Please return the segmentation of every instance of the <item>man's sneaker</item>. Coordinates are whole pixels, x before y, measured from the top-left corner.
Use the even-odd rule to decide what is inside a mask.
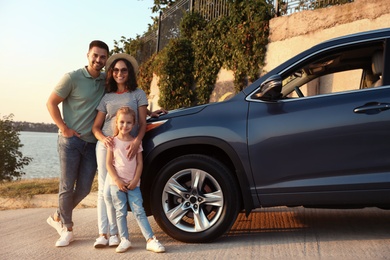
[[[59,235],[61,235],[62,229],[62,225],[60,221],[59,222],[54,220],[52,216],[49,216],[47,220],[47,223],[51,226],[57,231]]]
[[[111,247],[118,246],[120,243],[120,241],[117,235],[112,235],[111,237],[110,235],[109,242],[109,247]]]
[[[117,254],[118,253],[121,253],[127,251],[131,246],[131,242],[127,239],[123,237],[122,239],[121,237],[121,241],[119,245],[116,249]]]
[[[70,243],[70,242],[74,241],[73,233],[72,231],[68,231],[66,227],[63,227],[62,231],[61,232],[61,236],[57,241],[55,245],[55,246],[60,247],[68,246]]]
[[[94,247],[97,248],[102,248],[108,245],[108,240],[103,236],[99,236],[96,240],[94,244]]]
[[[165,247],[161,245],[161,243],[157,240],[155,236],[153,236],[153,237],[148,243],[147,241],[146,249],[150,251],[157,252],[155,253],[160,253],[165,252]]]

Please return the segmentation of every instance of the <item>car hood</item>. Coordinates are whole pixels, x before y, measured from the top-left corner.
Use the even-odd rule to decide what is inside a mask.
[[[186,108],[182,108],[168,111],[168,114],[161,115],[159,118],[148,118],[147,122],[154,122],[156,121],[169,119],[175,117],[186,116],[197,113],[201,111],[206,108],[206,107],[212,105],[210,104],[204,104],[206,105],[201,105],[193,107]]]

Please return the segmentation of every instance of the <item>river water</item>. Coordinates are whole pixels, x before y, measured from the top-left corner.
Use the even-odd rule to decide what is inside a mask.
[[[22,179],[43,178],[59,178],[59,162],[57,148],[57,139],[58,133],[28,132],[22,131],[19,136],[21,143],[23,146],[20,150],[23,154],[23,156],[33,158],[29,165],[24,167],[23,170],[26,174],[22,176]]]

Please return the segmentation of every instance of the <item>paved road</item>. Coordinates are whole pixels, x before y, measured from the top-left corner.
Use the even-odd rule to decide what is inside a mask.
[[[164,234],[151,217],[150,221],[159,240],[165,245],[167,252],[163,254],[158,254],[146,251],[143,237],[132,216],[128,218],[129,227],[132,234],[132,249],[122,254],[115,253],[113,248],[94,249],[93,244],[97,234],[97,217],[95,208],[76,209],[74,213],[75,231],[75,240],[70,246],[63,248],[56,248],[54,244],[58,236],[55,230],[46,224],[46,217],[53,212],[53,208],[43,208],[10,210],[0,211],[0,259],[92,259],[96,260],[115,259],[212,259],[330,259],[390,259],[390,211],[371,208],[360,210],[338,210],[290,208],[281,207],[255,211],[248,219],[241,213],[231,231],[213,243],[203,244],[187,244],[176,241]]]

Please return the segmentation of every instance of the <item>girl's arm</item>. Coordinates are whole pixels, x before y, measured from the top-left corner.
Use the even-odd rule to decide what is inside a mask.
[[[92,128],[92,132],[98,140],[104,144],[106,148],[109,147],[113,147],[113,138],[109,136],[105,136],[102,131],[102,127],[104,123],[106,114],[100,111],[98,111],[98,112],[93,125]]]
[[[115,184],[118,186],[119,190],[123,191],[127,191],[128,190],[126,186],[127,186],[125,182],[123,182],[121,178],[120,179],[113,165],[113,152],[111,149],[107,149],[106,165],[107,169],[108,172]]]
[[[140,180],[142,174],[143,166],[143,161],[142,152],[138,152],[136,155],[136,172],[133,180],[131,180],[127,187],[130,190],[132,190],[136,188]]]
[[[140,106],[138,109],[138,125],[139,123],[138,135],[127,149],[128,149],[127,157],[130,158],[134,157],[137,154],[138,150],[146,131],[146,123],[147,111],[147,107],[146,105],[144,106]]]

